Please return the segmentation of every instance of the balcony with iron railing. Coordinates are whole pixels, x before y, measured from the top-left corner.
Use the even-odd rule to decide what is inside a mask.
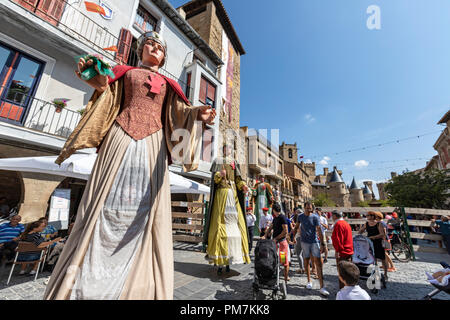
[[[81,9],[83,2],[71,3],[65,0],[9,0],[9,1],[20,5],[65,33],[68,36],[79,41],[83,45],[89,46],[91,52],[99,53],[112,62],[119,63],[124,63],[118,56],[126,55],[128,58],[126,64],[133,66],[138,66],[138,58],[136,54],[136,48],[130,43],[116,36],[105,27],[88,17]],[[179,82],[185,92],[193,93],[193,88],[188,86],[185,81],[169,72],[165,68],[160,68],[160,73]],[[118,52],[111,51],[103,49],[116,46]],[[187,94],[189,97],[193,94]]]
[[[81,113],[67,108],[63,108],[59,111],[55,103],[36,98],[24,92],[10,90],[0,102],[0,120],[9,123],[42,132],[61,137],[67,138],[74,129],[81,118]],[[2,90],[7,88],[1,87]]]
[[[55,27],[58,31],[62,31],[68,38],[63,40],[69,39],[72,45],[75,45],[84,51],[88,52],[93,50],[101,54],[110,61],[114,61],[115,57],[115,52],[103,49],[113,46],[118,46],[119,38],[109,31],[106,27],[101,25],[89,17],[82,11],[83,1],[73,2],[69,2],[65,0],[9,0],[9,2],[17,4],[32,13],[37,17],[47,22]],[[52,34],[48,34],[49,37],[55,36]]]
[[[72,45],[79,45],[85,52],[98,53],[114,63],[125,63],[120,60],[116,61],[116,53],[103,49],[112,46],[117,46],[119,54],[126,52],[128,57],[126,64],[133,66],[138,66],[138,58],[133,47],[113,34],[105,27],[94,21],[81,11],[83,1],[71,3],[65,0],[9,0],[9,3],[17,4],[31,12],[37,17],[47,22],[73,40]],[[36,98],[28,92],[20,91],[12,93],[11,88],[0,88],[11,91],[8,95],[15,94],[8,97],[4,96],[0,101],[0,121],[5,122],[62,137],[68,137],[81,119],[80,113],[66,108],[60,112],[56,112],[55,103]],[[194,89],[179,77],[175,76],[163,68],[159,68],[160,73],[178,82],[192,103]]]

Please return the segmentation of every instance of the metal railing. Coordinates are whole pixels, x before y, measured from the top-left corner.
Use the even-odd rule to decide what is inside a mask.
[[[0,100],[0,121],[6,122],[54,135],[67,138],[77,125],[81,118],[81,114],[77,111],[75,111],[63,108],[60,113],[56,112],[56,107],[53,102],[45,101],[23,93],[15,93],[10,100]],[[3,87],[1,89],[8,89]]]
[[[54,22],[53,25],[71,37],[84,43],[111,60],[115,60],[115,53],[111,51],[107,51],[102,49],[112,46],[118,45],[119,38],[111,33],[107,28],[97,23],[80,10],[79,8],[84,5],[84,1],[77,2],[72,4],[64,0],[59,0],[64,3],[64,5],[62,13],[60,17],[56,17],[46,11],[42,10],[39,6],[40,1],[23,0],[19,3],[13,0],[9,0],[9,1],[22,6],[33,13],[37,13],[40,18],[47,18]]]

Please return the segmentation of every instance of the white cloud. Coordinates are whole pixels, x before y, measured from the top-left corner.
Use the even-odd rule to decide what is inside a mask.
[[[359,160],[354,163],[355,167],[359,168],[363,167],[367,167],[369,164],[369,162],[365,160]]]
[[[320,164],[324,166],[329,164],[328,163],[331,159],[330,157],[326,156],[325,155],[321,161],[319,161],[319,165]]]
[[[311,123],[315,121],[316,119],[310,114],[306,114],[304,117],[307,122],[307,123]]]
[[[308,164],[311,164],[312,162],[312,160],[310,159],[306,159],[304,162]]]

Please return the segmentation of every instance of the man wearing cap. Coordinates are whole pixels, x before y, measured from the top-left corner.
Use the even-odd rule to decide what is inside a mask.
[[[102,75],[95,64],[98,75],[85,82],[95,90],[78,125],[67,140],[55,163],[60,164],[77,150],[87,148],[98,148],[98,155],[79,207],[72,232],[54,269],[44,295],[44,299],[97,300],[160,300],[173,299],[174,278],[171,203],[168,165],[172,162],[182,165],[184,171],[196,170],[200,161],[202,130],[204,124],[213,125],[215,111],[209,106],[192,107],[176,81],[162,75],[158,72],[167,59],[168,48],[163,38],[154,31],[141,34],[137,43],[137,53],[141,67],[118,65],[113,70],[114,78]],[[76,74],[81,79],[82,73],[93,65],[93,61],[80,58]]]
[[[260,219],[259,221],[259,225],[260,237],[263,237],[265,234],[266,230],[271,224],[273,220],[273,216],[270,214],[268,214],[269,210],[269,208],[265,207],[263,209],[262,207],[263,214]]]
[[[332,235],[332,243],[335,250],[336,264],[338,265],[340,261],[352,261],[352,256],[354,252],[353,246],[353,242],[352,231],[351,227],[343,218],[343,213],[336,210],[332,211],[332,217],[334,224]],[[341,290],[345,285],[339,278],[339,286]]]

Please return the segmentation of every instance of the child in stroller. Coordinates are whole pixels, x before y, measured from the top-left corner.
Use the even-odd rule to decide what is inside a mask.
[[[353,239],[354,253],[352,258],[354,263],[360,271],[360,278],[366,280],[367,286],[373,293],[377,293],[381,286],[386,289],[386,283],[384,275],[380,273],[379,267],[375,258],[374,249],[372,241],[368,238],[362,235],[356,235]]]
[[[280,254],[274,241],[269,239],[260,239],[257,243],[255,250],[255,261],[254,280],[252,285],[253,289],[253,299],[256,299],[260,289],[272,290],[272,299],[277,300],[278,296],[278,291],[281,291],[282,298],[286,300],[287,293],[286,284],[284,281],[280,282]]]

